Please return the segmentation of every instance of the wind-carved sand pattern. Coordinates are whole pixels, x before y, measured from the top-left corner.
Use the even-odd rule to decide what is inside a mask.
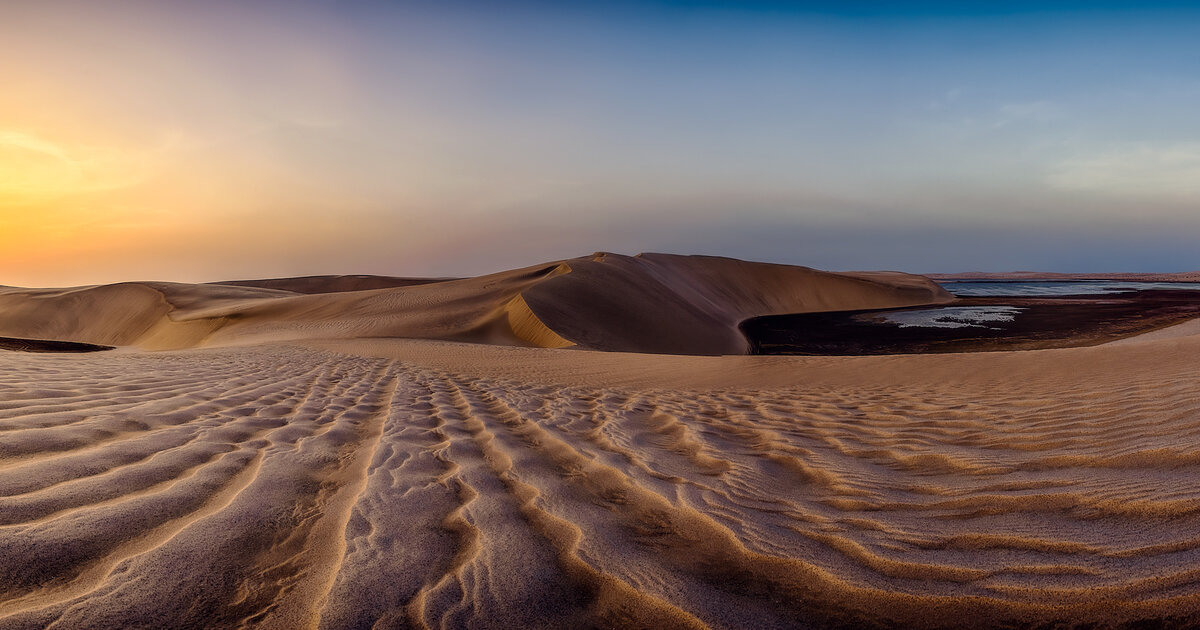
[[[182,628],[721,627],[1000,626],[1056,622],[1113,624],[1154,618],[1182,627],[1195,619],[1200,593],[1200,400],[1192,368],[1080,388],[1045,381],[1018,388],[1007,380],[961,392],[961,385],[747,388],[696,390],[563,386],[526,379],[468,376],[445,369],[301,348],[257,347],[163,353],[111,353],[71,356],[0,353],[0,628]]]

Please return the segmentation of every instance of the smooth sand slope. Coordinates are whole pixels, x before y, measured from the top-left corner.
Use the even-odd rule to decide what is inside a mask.
[[[951,296],[926,278],[897,273],[835,274],[801,267],[747,262],[724,258],[645,254],[634,257],[600,254],[472,278],[415,284],[413,279],[325,276],[328,292],[320,292],[321,277],[243,282],[262,286],[204,285],[146,282],[65,289],[0,289],[0,336],[170,349],[320,338],[398,337],[467,341],[493,344],[690,354],[742,354],[748,347],[736,325],[746,318],[765,314],[915,305],[949,301]],[[347,290],[360,286],[391,282],[405,286],[364,290]]]

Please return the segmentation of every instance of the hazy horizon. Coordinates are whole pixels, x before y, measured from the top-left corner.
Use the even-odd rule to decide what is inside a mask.
[[[704,2],[510,3],[502,11],[482,2],[51,2],[0,5],[0,217],[0,285],[65,286],[132,280],[209,281],[320,274],[473,275],[603,251],[718,255],[836,270],[889,269],[921,273],[970,271],[1167,272],[1200,270],[1200,45],[1195,38],[1200,9],[1185,3],[862,3]]]

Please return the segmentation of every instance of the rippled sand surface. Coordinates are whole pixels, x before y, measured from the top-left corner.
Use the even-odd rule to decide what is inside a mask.
[[[1190,341],[1160,365],[1143,345],[977,357],[888,357],[871,360],[659,357],[498,348],[490,369],[457,369],[437,345],[420,351],[430,360],[349,355],[314,348],[255,347],[164,353],[119,352],[77,356],[0,353],[0,628],[170,628],[251,626],[280,628],[635,627],[996,627],[1153,622],[1187,628],[1200,608],[1200,373]],[[640,379],[638,370],[686,379],[688,369],[711,375],[702,385],[664,387],[662,379]],[[558,378],[551,356],[596,370],[611,377]],[[902,378],[917,369],[928,379]]]

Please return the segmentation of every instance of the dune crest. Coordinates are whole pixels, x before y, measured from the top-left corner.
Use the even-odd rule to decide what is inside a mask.
[[[722,257],[643,254],[632,257],[600,252],[589,259],[571,260],[572,272],[536,285],[523,294],[534,313],[553,330],[582,347],[599,350],[673,354],[745,354],[749,346],[737,327],[742,320],[761,315],[908,306],[946,302],[954,298],[937,284],[923,277],[891,272],[863,273],[832,273],[796,266],[751,262]]]
[[[950,301],[952,297],[929,279],[898,273],[829,273],[803,267],[749,262],[719,257],[642,254],[634,257],[603,253],[594,256],[554,262],[467,279],[421,281],[412,279],[338,276],[239,282],[235,285],[147,282],[64,289],[0,289],[0,336],[140,347],[159,350],[324,338],[396,337],[557,348],[571,346],[600,350],[680,354],[744,354],[749,347],[736,326],[745,318],[770,314],[918,305]],[[362,290],[353,288],[391,282],[398,285]]]
[[[274,289],[304,294],[318,294],[368,290],[428,284],[453,280],[458,278],[419,278],[367,275],[320,275],[269,279],[225,281],[209,283],[215,285],[252,287]]]
[[[108,345],[133,345],[172,310],[160,292],[142,283],[123,283],[111,285],[65,289],[0,289],[0,326],[3,336],[23,338],[81,342]]]

